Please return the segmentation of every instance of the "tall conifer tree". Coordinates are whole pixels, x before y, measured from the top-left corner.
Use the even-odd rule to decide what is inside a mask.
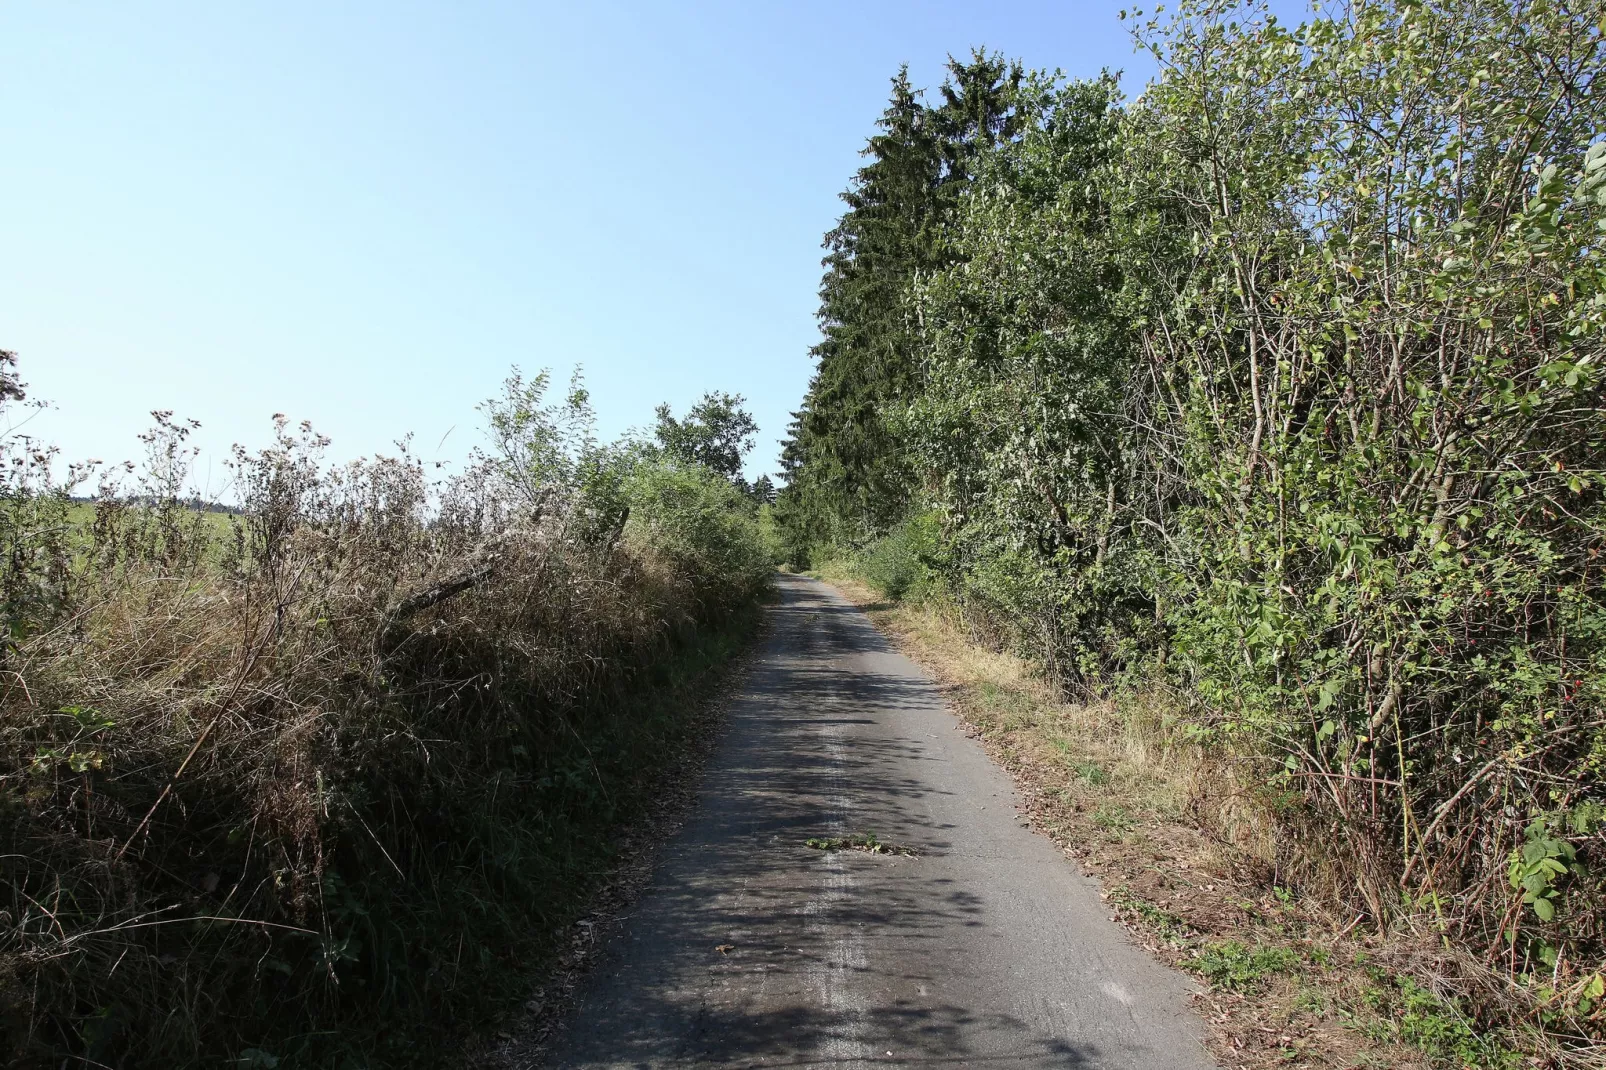
[[[883,405],[906,389],[912,377],[912,350],[903,306],[908,279],[935,260],[937,212],[936,188],[941,176],[941,153],[929,111],[921,104],[903,69],[893,81],[892,98],[864,152],[871,160],[859,171],[843,197],[849,208],[826,238],[819,318],[823,337],[812,353],[819,365],[801,421],[804,466],[834,529],[850,534],[875,529],[899,513],[906,481],[898,449],[886,431]]]
[[[781,512],[796,544],[858,538],[883,531],[909,513],[913,479],[902,444],[889,428],[888,417],[916,395],[920,382],[918,349],[906,302],[912,281],[947,264],[941,229],[960,188],[969,180],[969,161],[988,146],[1013,135],[1018,122],[1013,106],[1022,76],[1020,66],[976,50],[967,63],[950,57],[939,109],[927,108],[909,82],[906,66],[893,78],[891,99],[863,153],[870,158],[842,196],[849,208],[826,238],[819,318],[823,337],[811,352],[819,364],[782,460],[789,486]]]

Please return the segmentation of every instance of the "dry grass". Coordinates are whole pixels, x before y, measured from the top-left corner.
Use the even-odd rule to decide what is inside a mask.
[[[940,603],[890,603],[838,565],[821,571],[940,681],[968,729],[1015,778],[1026,801],[1026,817],[1101,883],[1113,916],[1145,949],[1207,982],[1197,1008],[1208,1022],[1216,1055],[1228,1067],[1420,1068],[1606,1065],[1587,1049],[1564,1053],[1532,1029],[1509,1029],[1529,1008],[1508,1007],[1507,1029],[1491,1030],[1464,1019],[1457,1007],[1498,1006],[1514,999],[1511,987],[1486,967],[1446,949],[1423,916],[1383,933],[1323,908],[1332,898],[1300,882],[1336,879],[1344,861],[1343,845],[1290,844],[1275,796],[1255,788],[1254,763],[1188,742],[1171,698],[1157,690],[1093,702],[1068,702],[1055,692],[1032,663],[986,645],[957,611]]]
[[[50,547],[20,543],[28,528],[14,524],[6,581],[12,634],[0,672],[0,972],[8,1066],[431,1065],[467,1031],[520,999],[522,978],[562,942],[567,919],[611,861],[615,831],[640,814],[689,730],[685,712],[735,649],[767,572],[755,530],[728,485],[708,474],[634,462],[602,505],[580,488],[550,483],[522,500],[490,464],[435,488],[408,457],[331,470],[320,466],[316,436],[283,431],[276,448],[237,460],[248,508],[223,524],[172,496],[107,497]],[[65,499],[19,492],[6,499],[8,513],[69,508]]]

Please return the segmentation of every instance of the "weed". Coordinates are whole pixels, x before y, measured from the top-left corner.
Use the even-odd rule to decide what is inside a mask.
[[[1418,1048],[1441,1065],[1457,1067],[1472,1066],[1500,1070],[1524,1065],[1524,1059],[1493,1040],[1483,1037],[1464,1013],[1457,999],[1440,997],[1408,977],[1390,975],[1385,971],[1373,967],[1367,969],[1377,983],[1363,993],[1363,1003],[1379,1016],[1364,1027],[1373,1035],[1397,1039]]]
[[[1300,956],[1291,949],[1272,946],[1250,947],[1236,939],[1207,944],[1196,953],[1189,965],[1214,986],[1239,991],[1256,991],[1274,975],[1294,973],[1300,965]]]
[[[1119,911],[1130,913],[1140,919],[1144,926],[1153,932],[1165,943],[1176,948],[1186,947],[1197,934],[1182,916],[1169,911],[1122,886],[1111,891],[1107,897],[1109,903]]]
[[[857,850],[873,854],[896,854],[915,858],[917,853],[912,848],[879,840],[874,832],[839,837],[818,837],[806,839],[805,845],[810,848],[823,851],[835,851],[847,849]]]
[[[1110,776],[1102,766],[1091,760],[1082,759],[1071,762],[1073,772],[1083,781],[1091,786],[1100,787],[1108,785],[1110,781]]]
[[[1134,827],[1135,822],[1131,814],[1124,807],[1112,804],[1098,807],[1093,814],[1093,821],[1099,827],[1108,831],[1115,832],[1125,831]]]
[[[1295,1005],[1299,1010],[1314,1016],[1324,1016],[1328,1013],[1330,1006],[1330,1001],[1320,989],[1309,985],[1301,985],[1295,1000]]]

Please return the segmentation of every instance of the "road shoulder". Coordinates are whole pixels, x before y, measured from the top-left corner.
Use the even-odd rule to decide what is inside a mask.
[[[548,1050],[561,1041],[587,981],[606,949],[617,939],[637,902],[649,887],[665,848],[695,811],[708,762],[720,743],[729,703],[739,693],[752,664],[763,654],[771,628],[770,614],[759,611],[742,651],[701,681],[687,701],[688,712],[683,736],[653,775],[651,786],[643,793],[652,800],[639,819],[618,829],[614,862],[578,911],[552,934],[559,950],[550,963],[535,975],[521,1013],[509,1018],[490,1034],[465,1044],[463,1064],[467,1070],[526,1070],[544,1065]]]
[[[1378,952],[1353,932],[1339,934],[1343,920],[1312,916],[1252,867],[1252,852],[1211,839],[1197,815],[1198,807],[1222,804],[1201,781],[1210,771],[1145,720],[1163,717],[1163,711],[1116,710],[1112,704],[1075,704],[1058,699],[1025,660],[991,650],[962,631],[952,616],[924,606],[892,603],[850,577],[829,574],[826,579],[902,651],[938,681],[956,717],[1014,782],[1023,801],[1019,818],[1057,845],[1067,860],[1098,881],[1111,915],[1147,953],[1205,982],[1193,1003],[1207,1024],[1209,1048],[1225,1067],[1393,1068],[1415,1070],[1456,1064],[1451,1050],[1426,1051],[1402,1037],[1393,974],[1375,958]]]

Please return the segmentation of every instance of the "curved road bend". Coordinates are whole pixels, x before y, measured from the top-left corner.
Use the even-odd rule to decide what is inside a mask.
[[[666,850],[652,883],[614,945],[604,950],[550,1065],[575,1068],[731,1066],[854,1067],[877,1065],[1207,1070],[1214,1065],[1201,1046],[1202,1027],[1184,1007],[1189,982],[1138,951],[1109,919],[1093,885],[1049,841],[1018,824],[1011,782],[961,730],[930,678],[886,642],[864,615],[822,582],[783,575],[771,633],[730,706],[728,727],[709,765],[696,811]],[[918,857],[809,849],[806,838],[867,832],[918,851]]]

